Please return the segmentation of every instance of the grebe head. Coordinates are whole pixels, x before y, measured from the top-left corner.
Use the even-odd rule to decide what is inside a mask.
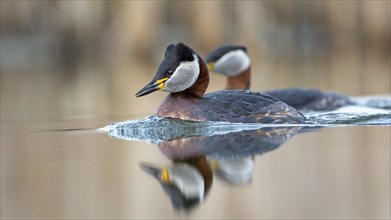
[[[183,162],[177,162],[170,166],[166,167],[159,168],[145,163],[141,163],[141,168],[156,178],[163,184],[175,186],[183,195],[187,199],[198,199],[202,200],[204,197],[205,189],[204,178],[201,174],[199,170],[195,167]]]
[[[222,74],[229,77],[233,77],[239,75],[244,71],[250,67],[250,59],[247,54],[246,47],[237,45],[224,45],[226,46],[219,47],[214,49],[206,56],[205,61],[207,64],[208,70],[211,71]]]
[[[163,60],[159,66],[155,75],[152,81],[135,94],[137,98],[159,90],[165,91],[171,93],[176,93],[184,91],[195,86],[197,80],[199,80],[202,71],[206,71],[208,77],[208,73],[206,68],[202,68],[202,65],[206,66],[197,53],[189,47],[182,43],[175,44],[170,44],[166,49],[165,55]],[[201,83],[205,84],[205,90],[198,87],[192,89],[195,90],[197,89],[201,91],[189,91],[189,93],[196,93],[197,96],[202,96],[205,91],[209,81],[209,76],[206,81]]]
[[[173,160],[174,164],[163,167],[158,167],[145,163],[140,163],[141,168],[145,171],[150,174],[160,182],[165,191],[170,197],[175,209],[182,209],[189,210],[198,204],[202,202],[210,189],[213,181],[213,172],[207,161],[206,156],[202,155],[179,160]]]

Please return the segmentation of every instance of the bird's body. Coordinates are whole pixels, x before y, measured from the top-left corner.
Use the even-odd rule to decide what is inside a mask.
[[[285,89],[279,89],[264,91],[265,93],[270,95],[280,100],[297,109],[304,111],[331,111],[338,108],[345,106],[354,104],[349,98],[345,96],[335,92],[324,92],[317,89],[305,88],[289,88]]]
[[[164,59],[160,65],[155,76],[152,81],[139,91],[136,95],[137,97],[145,95],[158,90],[166,91],[170,93],[161,104],[157,111],[157,115],[161,117],[167,117],[198,121],[220,121],[250,123],[277,123],[281,124],[292,123],[296,124],[305,122],[304,116],[296,110],[275,98],[265,94],[254,92],[236,90],[234,91],[221,91],[205,94],[209,81],[209,75],[207,66],[200,56],[189,47],[181,43],[167,47]]]
[[[223,91],[212,92],[205,95],[201,98],[188,97],[182,94],[171,94],[167,96],[165,100],[158,109],[157,116],[166,117],[179,118],[187,120],[206,121],[226,121],[231,122],[254,123],[302,123],[305,118],[293,108],[275,98],[265,94],[241,90],[221,90]],[[175,111],[172,111],[174,105],[176,106]]]
[[[225,89],[229,90],[246,89],[250,89],[250,81],[251,71],[250,60],[245,47],[234,45],[226,45],[213,50],[207,55],[206,60],[209,70],[223,75],[227,77]],[[333,92],[324,92],[317,89],[303,88],[288,88],[284,89],[279,89],[264,91],[262,92],[270,95],[291,106],[299,110],[306,111],[328,111],[336,109],[340,107],[353,104],[353,102],[346,96]]]

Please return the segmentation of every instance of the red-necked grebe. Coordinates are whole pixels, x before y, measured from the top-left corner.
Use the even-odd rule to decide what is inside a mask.
[[[266,94],[241,90],[225,90],[204,94],[209,83],[209,75],[207,67],[204,61],[194,50],[182,43],[175,44],[177,45],[172,44],[167,47],[164,58],[158,68],[153,80],[135,94],[137,98],[159,90],[170,93],[161,104],[157,111],[157,115],[161,117],[167,117],[198,121],[220,121],[250,123],[303,123],[305,120],[304,116],[295,109],[275,98]]]
[[[251,62],[247,52],[246,47],[238,45],[226,45],[214,49],[205,58],[209,71],[222,74],[227,77],[225,89],[229,90],[240,89],[249,89],[250,85],[251,66]],[[291,106],[299,110],[310,111],[328,111],[336,109],[340,107],[353,104],[353,102],[346,96],[333,92],[323,92],[317,89],[305,88],[289,88],[285,89],[279,89],[264,91],[263,92],[277,98]]]

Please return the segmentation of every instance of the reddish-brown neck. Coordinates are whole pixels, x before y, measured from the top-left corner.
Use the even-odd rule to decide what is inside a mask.
[[[250,87],[251,68],[250,65],[248,68],[238,75],[233,77],[228,77],[226,82],[225,89],[228,90],[232,90],[249,89]]]
[[[193,109],[193,105],[202,98],[208,86],[209,82],[209,75],[207,67],[202,59],[199,57],[200,72],[198,78],[194,84],[189,88],[183,91],[175,93],[170,93],[166,98],[161,104],[158,109],[156,114],[161,117],[169,117],[178,118],[186,120],[200,120],[203,118],[190,118],[191,113],[198,109]]]
[[[195,83],[189,88],[183,91],[183,93],[185,93],[189,95],[193,95],[199,98],[201,98],[205,93],[207,89],[209,82],[209,73],[207,67],[205,63],[200,56],[197,55],[198,57],[199,62],[200,70],[199,76]]]

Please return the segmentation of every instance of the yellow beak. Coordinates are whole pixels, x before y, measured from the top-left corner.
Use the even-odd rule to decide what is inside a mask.
[[[207,65],[208,71],[211,71],[209,72],[213,71],[214,67],[214,62],[209,63]]]
[[[165,83],[168,79],[169,78],[164,78],[154,81],[152,81],[149,83],[139,91],[136,93],[136,97],[138,97],[146,95],[155,91],[164,89]]]

